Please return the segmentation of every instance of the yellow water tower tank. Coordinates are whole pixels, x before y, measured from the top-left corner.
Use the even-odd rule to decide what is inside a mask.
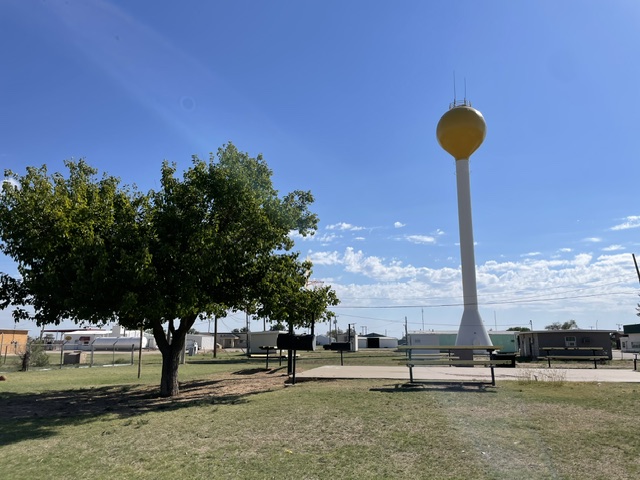
[[[441,118],[438,123],[436,133],[438,141],[442,148],[450,154],[457,160],[463,159],[467,159],[481,146],[486,134],[486,124],[482,115],[479,111],[468,105],[460,105],[449,109]]]

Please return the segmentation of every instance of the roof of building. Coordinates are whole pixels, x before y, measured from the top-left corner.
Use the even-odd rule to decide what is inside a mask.
[[[46,333],[72,333],[80,331],[80,332],[85,333],[101,332],[105,331],[111,333],[111,330],[105,330],[94,328],[80,329],[80,330],[76,328],[72,328],[70,329],[44,329],[43,332]]]
[[[577,329],[555,330],[550,330],[544,329],[546,330],[537,330],[521,332],[516,333],[523,334],[556,334],[561,333],[565,334],[570,333],[606,333],[610,334],[615,332],[615,330],[593,329]]]

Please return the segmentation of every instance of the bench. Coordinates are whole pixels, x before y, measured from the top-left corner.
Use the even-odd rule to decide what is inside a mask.
[[[461,358],[455,354],[466,352],[472,356],[474,351],[483,351],[488,352],[484,356],[489,356],[496,350],[501,348],[497,346],[484,346],[426,345],[423,346],[414,345],[399,347],[399,350],[407,352],[407,358],[401,360],[409,369],[410,383],[415,383],[413,373],[413,368],[417,366],[460,366],[471,367],[478,366],[489,367],[491,371],[491,385],[495,387],[495,377],[494,368],[498,365],[503,365],[512,364],[511,360],[495,360],[488,358],[478,359]],[[418,354],[412,353],[414,351],[436,351],[440,353],[422,353]]]
[[[575,360],[577,361],[584,360],[594,361],[594,367],[596,370],[598,361],[609,360],[610,357],[604,353],[604,349],[600,347],[593,348],[591,347],[544,347],[540,349],[547,354],[539,358],[547,360],[549,369],[551,366],[551,360]],[[553,354],[560,351],[569,353],[565,355]],[[586,353],[583,355],[575,355],[581,351]],[[590,352],[590,355],[585,352]]]
[[[577,360],[575,361],[585,360],[594,361],[594,368],[597,369],[597,362],[600,361],[607,360],[610,358],[606,355],[595,355],[591,356],[581,355],[583,356],[578,355],[574,356],[568,355],[548,355],[550,356],[539,357],[539,358],[548,360],[548,367],[551,368],[551,360]]]

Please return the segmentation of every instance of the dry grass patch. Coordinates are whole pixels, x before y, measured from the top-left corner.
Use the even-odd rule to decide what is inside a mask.
[[[562,386],[566,381],[566,371],[562,369],[551,368],[546,370],[525,368],[521,368],[517,370],[518,381],[519,384],[525,384],[539,382],[543,382],[550,383],[556,386]]]

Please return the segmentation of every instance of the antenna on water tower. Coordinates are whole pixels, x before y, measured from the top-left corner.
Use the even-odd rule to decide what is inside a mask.
[[[453,76],[453,91],[454,95],[453,104],[454,106],[456,103],[456,84],[455,71],[454,69]]]

